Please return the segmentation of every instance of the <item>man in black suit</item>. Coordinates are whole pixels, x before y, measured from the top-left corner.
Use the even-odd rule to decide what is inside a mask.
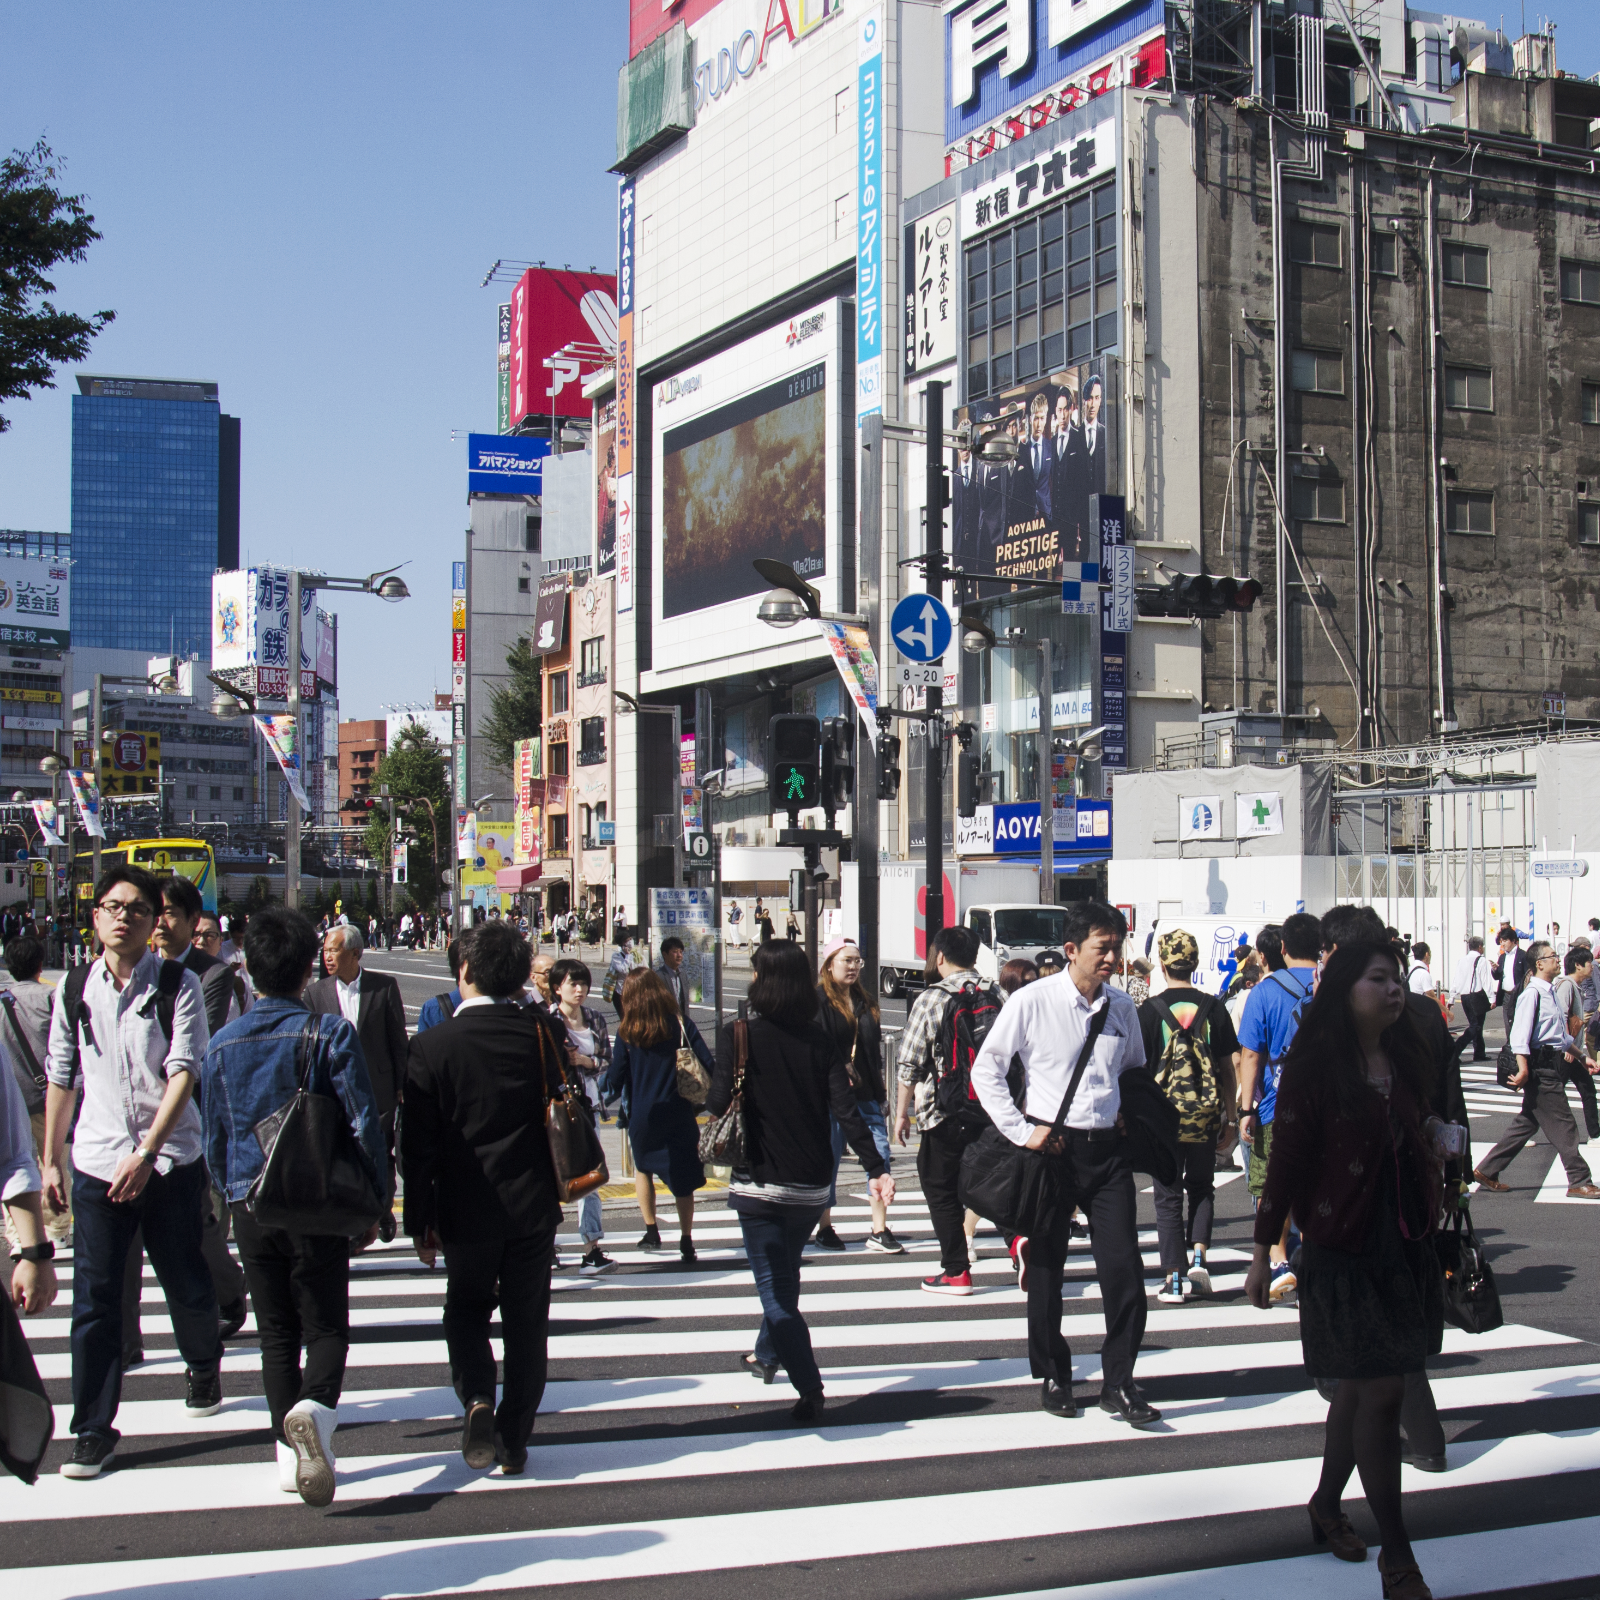
[[[1491,965],[1491,974],[1496,984],[1496,1003],[1502,1007],[1507,1040],[1510,1036],[1516,1005],[1531,964],[1520,946],[1518,931],[1507,924],[1499,930],[1496,937],[1500,955]]]
[[[983,549],[980,528],[980,488],[979,463],[969,448],[958,448],[957,465],[952,485],[951,525],[952,537],[951,542],[954,564],[966,573],[978,572]]]
[[[363,968],[364,940],[354,925],[335,925],[329,929],[323,940],[323,961],[331,975],[310,983],[302,999],[312,1014],[342,1015],[356,1030],[376,1098],[393,1180],[395,1111],[401,1097],[408,1054],[404,1004],[395,978]],[[396,1225],[392,1214],[386,1212],[380,1223],[380,1238],[387,1243],[395,1237]]]
[[[1107,477],[1106,429],[1101,417],[1104,389],[1101,377],[1089,377],[1081,390],[1077,419],[1068,435],[1064,461],[1057,480],[1062,501],[1058,508],[1064,560],[1076,561],[1086,560],[1092,551],[1087,518],[1088,496],[1105,492]]]
[[[448,1272],[443,1324],[455,1389],[464,1406],[463,1457],[476,1470],[498,1463],[506,1476],[522,1473],[547,1373],[550,1282],[560,1207],[544,1121],[546,1101],[560,1082],[562,1056],[546,1013],[515,1004],[529,976],[532,958],[526,941],[505,923],[486,923],[463,932],[459,941],[461,1003],[451,1018],[411,1040],[402,1135],[405,1174],[404,1223],[424,1263],[431,1266],[442,1247]],[[488,1334],[498,1304],[504,1343],[504,1380],[498,1410],[494,1404],[497,1372]]]
[[[1041,390],[1033,396],[1029,406],[1027,434],[1022,444],[1018,465],[1026,485],[1030,519],[1042,520],[1046,527],[1056,526],[1052,510],[1053,486],[1055,475],[1057,440],[1048,433],[1049,402],[1046,394]]]

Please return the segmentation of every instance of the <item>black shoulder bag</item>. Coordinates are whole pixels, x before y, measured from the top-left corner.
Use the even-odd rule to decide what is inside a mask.
[[[1061,1163],[1058,1157],[1017,1145],[991,1124],[963,1152],[958,1189],[962,1203],[1006,1232],[1030,1237],[1043,1236],[1053,1228],[1063,1208],[1060,1180]],[[1051,1126],[1052,1136],[1060,1134],[1092,1051],[1107,1022],[1111,1008],[1109,998],[1093,1018],[1059,1110]]]
[[[256,1124],[253,1130],[266,1161],[245,1199],[257,1225],[301,1235],[357,1237],[377,1223],[386,1208],[349,1123],[348,1113],[338,1097],[311,1093],[310,1084],[320,1038],[319,1018],[312,1014],[301,1025],[297,1049],[298,1090],[290,1102]]]

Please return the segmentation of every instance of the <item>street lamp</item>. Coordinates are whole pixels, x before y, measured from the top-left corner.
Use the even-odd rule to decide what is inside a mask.
[[[674,799],[672,809],[673,869],[673,887],[681,888],[683,880],[683,839],[681,765],[681,708],[675,703],[668,708],[643,704],[634,696],[619,689],[613,689],[618,714],[670,716],[672,723],[672,738],[671,759],[673,777],[672,784]]]

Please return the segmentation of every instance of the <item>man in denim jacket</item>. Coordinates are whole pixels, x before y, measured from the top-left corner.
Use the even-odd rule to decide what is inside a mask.
[[[300,1037],[309,1019],[317,1026],[318,1041],[307,1089],[340,1100],[381,1194],[389,1195],[389,1168],[376,1100],[356,1032],[341,1015],[311,1016],[299,997],[311,976],[318,940],[310,922],[300,912],[272,905],[252,918],[244,941],[248,968],[260,998],[250,1012],[217,1031],[207,1052],[202,1077],[205,1153],[211,1174],[229,1202],[260,1338],[264,1385],[276,1447],[280,1489],[318,1507],[331,1503],[336,1483],[332,1438],[349,1345],[349,1240],[343,1237],[303,1235],[259,1227],[244,1200],[265,1162],[253,1128],[293,1099],[298,1086]],[[378,1236],[375,1225],[357,1244],[363,1250]]]

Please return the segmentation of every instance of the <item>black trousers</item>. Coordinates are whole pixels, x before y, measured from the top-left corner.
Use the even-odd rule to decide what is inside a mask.
[[[490,1342],[490,1320],[495,1307],[499,1305],[505,1361],[501,1399],[495,1415],[495,1431],[510,1448],[525,1447],[532,1434],[547,1377],[550,1282],[554,1249],[554,1225],[536,1234],[512,1239],[450,1240],[443,1246],[448,1277],[443,1323],[455,1391],[464,1404],[476,1397],[493,1401],[496,1390],[496,1365]]]
[[[211,1276],[219,1307],[231,1307],[246,1295],[246,1278],[227,1248],[228,1214],[225,1210],[219,1218],[209,1180],[202,1195],[201,1251]],[[122,1338],[125,1352],[142,1348],[142,1332],[140,1323],[144,1250],[142,1230],[136,1232],[129,1248],[124,1276]]]
[[[1179,1144],[1180,1168],[1176,1182],[1170,1187],[1154,1179],[1153,1188],[1161,1266],[1164,1276],[1185,1270],[1193,1245],[1210,1246],[1214,1212],[1216,1136],[1204,1142]],[[1188,1202],[1188,1227],[1184,1223],[1185,1196]]]
[[[1550,1058],[1560,1059],[1558,1052],[1541,1049],[1538,1060],[1530,1059],[1529,1077],[1523,1089],[1522,1107],[1502,1138],[1479,1164],[1477,1170],[1486,1177],[1497,1177],[1540,1130],[1559,1153],[1571,1187],[1591,1180],[1591,1171],[1579,1148],[1581,1142],[1575,1120],[1567,1100],[1564,1065],[1556,1065]]]
[[[1597,1105],[1596,1080],[1588,1072],[1586,1063],[1582,1059],[1565,1063],[1565,1079],[1577,1088],[1584,1115],[1586,1130],[1589,1140],[1600,1138],[1600,1105]]]
[[[1072,1382],[1071,1353],[1061,1332],[1062,1274],[1070,1233],[1070,1217],[1075,1204],[1087,1215],[1106,1328],[1101,1357],[1104,1387],[1120,1387],[1130,1382],[1146,1323],[1147,1303],[1143,1266],[1137,1235],[1137,1198],[1123,1138],[1093,1139],[1069,1130],[1062,1177],[1063,1203],[1052,1233],[1029,1240],[1027,1320],[1030,1369],[1035,1379],[1053,1378],[1066,1389]]]
[[[1466,1031],[1460,1043],[1463,1054],[1469,1041],[1473,1050],[1472,1060],[1481,1062],[1486,1059],[1486,1048],[1483,1036],[1483,1025],[1491,1008],[1489,997],[1480,991],[1463,994],[1461,1002],[1467,1025]]]
[[[970,1265],[964,1226],[965,1210],[959,1198],[958,1185],[962,1154],[972,1137],[968,1131],[947,1121],[921,1134],[917,1160],[918,1174],[941,1251],[941,1270],[945,1275],[958,1276],[967,1271]]]
[[[259,1334],[264,1386],[275,1440],[284,1441],[283,1418],[302,1399],[337,1408],[349,1349],[349,1241],[343,1237],[298,1235],[258,1226],[242,1201],[230,1208]],[[306,1358],[302,1371],[301,1348]]]

